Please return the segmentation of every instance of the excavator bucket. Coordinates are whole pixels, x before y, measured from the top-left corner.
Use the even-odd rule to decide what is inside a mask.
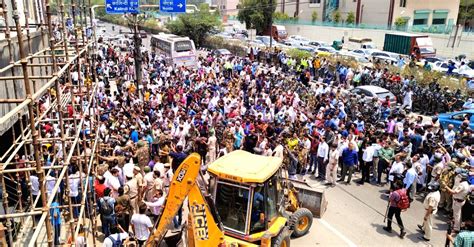
[[[164,210],[153,233],[148,240],[146,244],[147,247],[157,246],[165,236],[169,226],[186,198],[189,194],[192,188],[196,186],[196,179],[200,170],[200,162],[201,160],[199,155],[195,153],[191,154],[183,161],[174,174],[169,190],[164,207]]]
[[[326,210],[327,206],[327,201],[325,197],[325,190],[316,189],[311,187],[310,185],[303,181],[294,180],[292,179],[288,179],[291,185],[293,185],[296,190],[297,198],[298,198],[299,206],[305,208],[309,209],[312,213],[314,217],[318,217],[321,218]]]

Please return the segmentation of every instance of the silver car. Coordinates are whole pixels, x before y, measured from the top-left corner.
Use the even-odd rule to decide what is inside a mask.
[[[381,87],[369,85],[365,85],[363,86],[359,86],[349,91],[352,93],[360,96],[364,96],[366,100],[366,102],[370,102],[375,97],[381,102],[385,101],[387,95],[388,96],[389,96],[391,106],[395,106],[397,101],[397,99],[395,95],[386,89]]]

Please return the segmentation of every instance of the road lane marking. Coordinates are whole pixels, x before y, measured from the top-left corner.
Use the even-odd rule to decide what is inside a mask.
[[[329,223],[322,219],[316,219],[323,225],[328,229],[335,234],[345,242],[350,247],[355,247],[358,246],[354,243],[343,234],[335,228],[329,224]]]

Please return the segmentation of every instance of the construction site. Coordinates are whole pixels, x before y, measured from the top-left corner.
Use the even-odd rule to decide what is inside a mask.
[[[98,148],[95,132],[97,122],[94,114],[96,82],[94,63],[94,37],[91,30],[93,20],[89,0],[71,0],[66,6],[62,0],[58,0],[54,5],[48,0],[2,0],[0,13],[1,21],[0,44],[1,48],[0,65],[0,133],[2,137],[1,145],[0,186],[1,201],[0,210],[0,246],[53,246],[53,233],[59,230],[66,240],[73,243],[79,232],[79,225],[86,229],[86,235],[95,246],[95,210],[92,183],[80,183],[80,200],[70,200],[67,179],[70,165],[75,164],[79,167],[82,181],[91,181]],[[60,206],[64,212],[60,228],[51,224],[51,211]],[[80,213],[76,220],[71,215],[74,207]],[[44,131],[55,125],[60,131]]]

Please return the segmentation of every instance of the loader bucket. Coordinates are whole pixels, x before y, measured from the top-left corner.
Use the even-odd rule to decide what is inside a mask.
[[[310,210],[314,217],[321,218],[326,210],[327,206],[327,202],[325,196],[325,189],[317,189],[313,188],[303,181],[294,180],[292,179],[288,179],[297,191],[297,195],[300,207],[306,208]]]

